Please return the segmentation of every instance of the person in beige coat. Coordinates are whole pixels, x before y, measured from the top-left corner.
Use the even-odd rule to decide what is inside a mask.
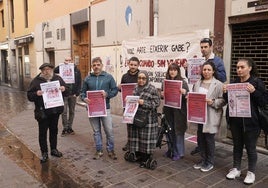
[[[197,136],[200,139],[201,161],[194,165],[194,169],[199,169],[203,172],[206,172],[212,170],[214,166],[215,139],[215,134],[218,132],[220,125],[223,112],[223,106],[225,105],[225,101],[223,98],[223,85],[217,78],[216,70],[215,65],[212,60],[207,60],[202,66],[201,79],[194,84],[193,88],[193,92],[204,93],[206,94],[207,110],[207,122],[204,124],[198,124]]]

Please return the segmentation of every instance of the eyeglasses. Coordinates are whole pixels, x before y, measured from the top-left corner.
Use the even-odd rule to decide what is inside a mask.
[[[147,78],[145,77],[138,77],[138,80],[147,80]]]
[[[65,61],[72,61],[69,59],[65,59]]]

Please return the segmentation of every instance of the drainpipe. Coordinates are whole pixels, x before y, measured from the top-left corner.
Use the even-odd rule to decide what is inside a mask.
[[[154,25],[154,36],[157,36],[158,34],[158,20],[159,14],[158,16],[159,10],[159,0],[154,0],[153,5],[153,13],[154,23],[153,21]]]
[[[8,33],[7,37],[8,35],[8,39],[10,39],[10,20],[11,22],[10,18],[10,14],[9,5],[9,1],[7,1],[7,6],[6,4],[7,8],[7,11],[8,21],[7,25]]]

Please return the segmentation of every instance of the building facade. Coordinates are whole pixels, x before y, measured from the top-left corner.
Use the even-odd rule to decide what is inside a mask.
[[[209,36],[214,40],[214,52],[223,58],[229,82],[236,76],[236,61],[242,57],[252,57],[257,63],[260,75],[268,88],[268,0],[164,0],[81,0],[77,1],[61,0],[0,0],[1,21],[0,26],[0,84],[25,90],[31,79],[39,72],[38,68],[42,63],[47,62],[57,65],[63,61],[65,56],[71,56],[81,71],[83,79],[90,70],[90,60],[97,55],[103,59],[105,70],[113,75],[118,84],[123,73],[120,66],[122,59],[121,53],[122,41],[133,39],[139,40],[146,37],[185,33],[204,29],[209,30]],[[122,114],[122,107],[118,105],[121,100],[119,95],[112,101],[113,113]]]

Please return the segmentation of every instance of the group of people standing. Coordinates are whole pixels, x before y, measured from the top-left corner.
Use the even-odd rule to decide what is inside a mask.
[[[54,65],[45,63],[39,67],[41,73],[36,76],[31,83],[27,93],[28,99],[35,103],[35,117],[38,122],[39,128],[39,142],[42,155],[41,162],[48,161],[47,130],[50,129],[49,136],[51,156],[61,157],[62,153],[57,150],[57,144],[58,122],[59,116],[62,112],[62,121],[63,127],[62,136],[69,134],[75,134],[72,128],[76,99],[80,95],[82,100],[88,104],[92,101],[87,97],[87,91],[103,90],[102,95],[105,98],[107,111],[107,116],[103,117],[90,117],[89,120],[93,130],[96,152],[93,159],[100,159],[103,155],[103,149],[101,127],[102,126],[106,135],[106,149],[110,158],[116,160],[117,156],[115,152],[113,128],[112,119],[110,109],[110,99],[116,96],[121,89],[121,84],[127,83],[137,83],[133,91],[133,95],[139,96],[139,108],[146,110],[146,114],[148,121],[146,126],[139,128],[132,124],[127,124],[127,143],[122,150],[133,152],[140,162],[140,167],[145,167],[145,163],[151,156],[156,146],[158,130],[158,119],[157,110],[164,95],[163,86],[160,94],[156,87],[149,83],[149,76],[147,72],[139,69],[140,60],[136,57],[130,58],[128,62],[129,70],[122,76],[121,83],[117,86],[113,76],[102,70],[103,66],[101,58],[97,57],[92,60],[91,66],[93,71],[86,77],[81,87],[81,75],[79,70],[75,66],[74,70],[75,74],[75,82],[67,85],[61,77],[53,73]],[[206,60],[201,69],[201,77],[193,86],[192,92],[194,92],[206,94],[207,114],[207,120],[205,124],[197,124],[197,148],[191,153],[194,154],[200,151],[201,160],[192,166],[195,169],[199,169],[203,172],[208,172],[214,168],[215,139],[215,135],[219,130],[223,112],[223,108],[228,102],[228,91],[226,85],[226,75],[222,59],[216,56],[212,50],[212,42],[210,38],[205,38],[200,41],[200,48],[202,53]],[[229,117],[228,122],[232,135],[233,141],[233,167],[226,176],[227,179],[234,179],[240,176],[241,172],[241,161],[244,145],[246,149],[248,157],[248,171],[244,183],[251,184],[255,182],[255,173],[257,158],[256,146],[258,137],[260,133],[260,128],[258,124],[258,107],[267,103],[267,94],[264,83],[257,76],[257,71],[255,62],[248,58],[241,58],[237,64],[237,78],[231,83],[248,83],[247,90],[250,94],[251,118],[241,117]],[[190,91],[186,79],[181,76],[181,67],[173,62],[168,67],[166,74],[166,80],[178,80],[182,81],[182,88],[180,91],[182,95],[181,109],[164,106],[163,113],[171,128],[172,147],[168,144],[168,149],[164,155],[175,161],[181,159],[185,156],[184,137],[187,127],[187,95]],[[64,106],[47,109],[44,109],[44,104],[40,84],[58,79],[60,83],[60,88],[64,97]],[[66,58],[65,63],[71,62],[71,58]],[[59,68],[57,67],[54,72],[59,74]],[[66,117],[69,109],[69,119]],[[226,115],[228,117],[228,104]]]

